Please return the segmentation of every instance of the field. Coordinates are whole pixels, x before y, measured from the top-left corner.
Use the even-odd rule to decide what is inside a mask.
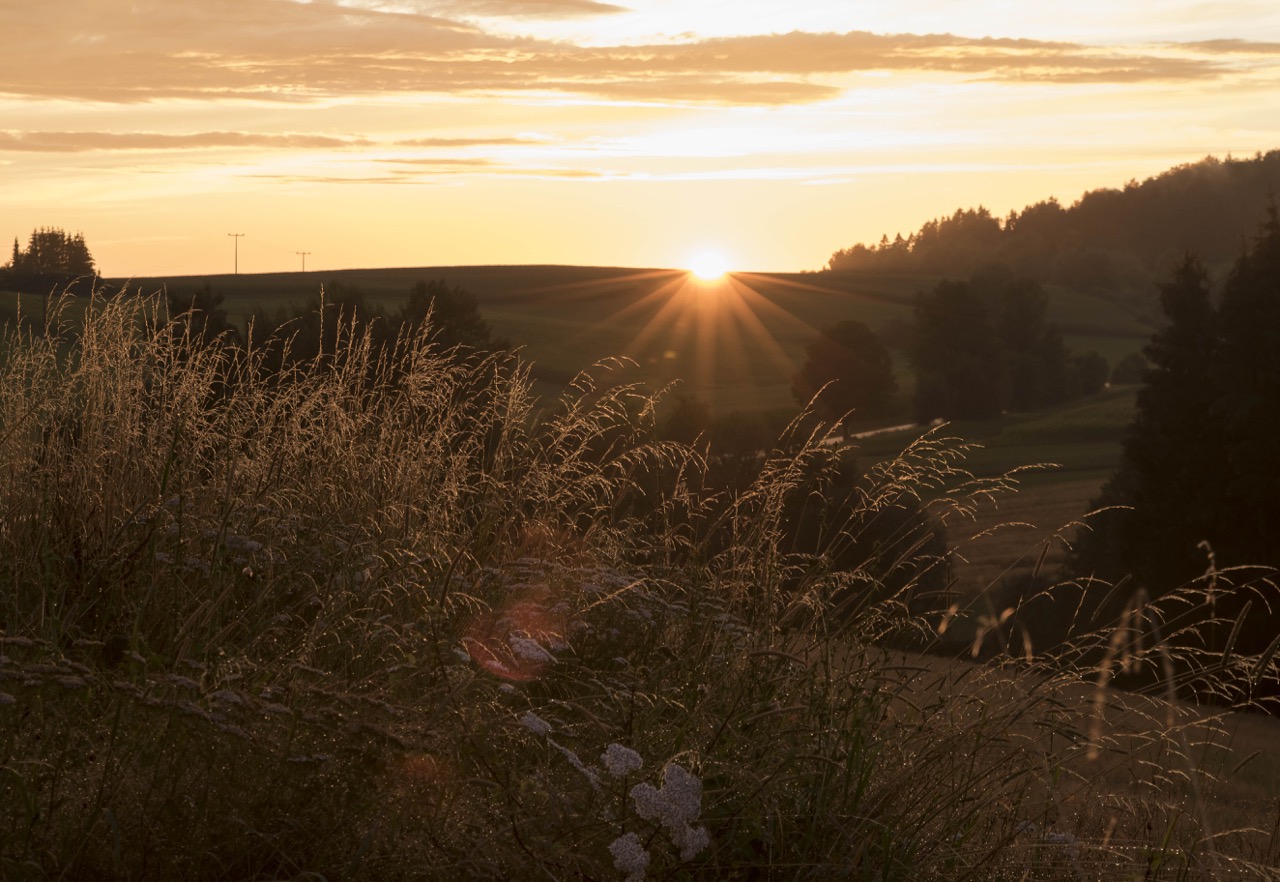
[[[652,440],[640,418],[650,400],[630,390],[570,393],[559,410],[541,409],[523,369],[502,359],[450,361],[419,340],[396,364],[376,363],[356,340],[283,376],[261,376],[236,355],[141,321],[159,303],[120,297],[95,309],[63,344],[9,331],[0,372],[0,576],[11,589],[0,596],[0,877],[18,879],[428,879],[495,878],[855,880],[1276,878],[1274,723],[1238,712],[1252,706],[1239,689],[1280,678],[1276,657],[1206,655],[1131,626],[1108,625],[1032,654],[1018,639],[1018,613],[976,608],[966,627],[983,642],[980,662],[924,655],[955,617],[918,602],[942,563],[926,542],[934,519],[979,530],[996,514],[1021,516],[1019,492],[1040,492],[1035,513],[1070,517],[1113,453],[1134,392],[1118,389],[1071,408],[942,430],[989,444],[973,467],[940,436],[866,438],[861,457],[877,466],[832,527],[870,553],[845,570],[789,545],[791,501],[818,499],[842,452],[815,439],[773,453],[752,485],[730,494],[699,491],[697,450]],[[1234,698],[1220,709],[1167,700],[1161,659]],[[1074,464],[1019,485],[999,475],[1000,460],[1030,457]],[[1111,688],[1121,671],[1157,673],[1139,694]],[[922,516],[902,521],[898,503],[920,499]],[[1160,602],[1150,603],[1142,621],[1163,621]]]
[[[704,283],[680,270],[549,266],[435,267],[132,280],[138,290],[188,291],[207,283],[226,297],[225,307],[233,320],[244,321],[256,307],[297,304],[317,297],[321,286],[344,286],[362,291],[370,302],[395,309],[416,281],[442,279],[471,293],[496,334],[510,339],[534,365],[541,391],[550,394],[562,387],[580,370],[603,358],[627,357],[639,364],[637,375],[658,386],[679,379],[683,390],[704,400],[715,414],[794,409],[789,380],[804,360],[804,348],[820,328],[846,318],[860,319],[899,344],[910,320],[914,295],[935,285],[939,277],[886,273],[738,274],[716,283]],[[1050,319],[1060,325],[1070,346],[1081,351],[1097,350],[1112,362],[1142,347],[1153,328],[1113,304],[1086,292],[1050,288]]]

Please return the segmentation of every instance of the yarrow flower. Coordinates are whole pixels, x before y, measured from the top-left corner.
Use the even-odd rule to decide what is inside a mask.
[[[646,783],[637,784],[629,792],[639,816],[647,820],[656,820],[666,829],[684,862],[690,860],[709,845],[709,836],[705,828],[691,826],[701,812],[701,781],[682,766],[671,764],[664,768],[662,788],[656,788]]]
[[[616,778],[621,778],[643,767],[643,759],[636,751],[616,743],[610,743],[601,758],[603,763],[610,774]]]
[[[540,736],[547,736],[554,730],[549,723],[530,711],[523,714],[519,719],[520,724],[525,728],[534,734]]]
[[[650,855],[644,848],[636,834],[632,832],[623,835],[614,840],[609,846],[609,850],[614,859],[614,865],[617,870],[626,874],[624,882],[641,882],[645,877],[646,870],[650,860]]]
[[[522,661],[538,665],[554,663],[555,659],[544,647],[535,640],[525,637],[513,635],[508,638],[508,644],[516,657]]]

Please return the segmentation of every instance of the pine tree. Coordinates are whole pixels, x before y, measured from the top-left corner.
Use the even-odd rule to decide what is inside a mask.
[[[1214,540],[1221,534],[1215,521],[1220,480],[1221,442],[1212,414],[1218,395],[1212,374],[1218,345],[1215,314],[1203,265],[1188,255],[1159,293],[1169,325],[1154,336],[1144,352],[1149,363],[1137,401],[1135,417],[1125,436],[1121,465],[1092,507],[1129,506],[1132,510],[1116,510],[1095,518],[1092,531],[1082,536],[1077,548],[1076,569],[1086,575],[1097,575],[1113,580],[1131,574],[1156,595],[1203,573],[1205,558],[1197,543]]]
[[[1220,346],[1214,368],[1214,381],[1221,392],[1213,413],[1222,430],[1224,471],[1218,515],[1231,529],[1218,540],[1217,549],[1227,562],[1280,564],[1276,530],[1280,529],[1280,460],[1275,456],[1280,437],[1280,218],[1273,203],[1253,248],[1239,259],[1225,283],[1219,314]]]
[[[12,267],[17,272],[38,276],[89,277],[96,275],[96,269],[92,257],[81,233],[71,237],[60,228],[39,228],[32,231],[27,249],[21,251],[15,238]]]

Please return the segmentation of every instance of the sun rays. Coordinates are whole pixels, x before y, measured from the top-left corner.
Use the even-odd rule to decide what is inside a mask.
[[[833,308],[850,294],[777,276],[726,272],[727,264],[689,260],[689,270],[648,273],[621,273],[569,291],[548,290],[539,295],[551,303],[575,302],[575,308],[601,316],[565,344],[591,350],[607,339],[616,346],[606,355],[622,355],[640,364],[647,379],[657,385],[679,381],[681,391],[704,400],[715,412],[754,408],[763,399],[780,405],[790,403],[789,381],[798,369],[804,346],[818,330],[795,316],[785,304],[802,290],[806,296],[831,296]]]

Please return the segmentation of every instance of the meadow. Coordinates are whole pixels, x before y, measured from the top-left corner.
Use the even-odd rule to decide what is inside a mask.
[[[844,455],[828,430],[800,421],[778,439],[749,485],[729,492],[706,489],[701,451],[655,437],[659,392],[606,363],[575,376],[550,404],[534,390],[534,365],[518,356],[439,351],[424,332],[380,359],[355,327],[331,351],[279,377],[262,374],[251,353],[198,344],[146,296],[53,306],[81,310],[73,340],[8,327],[0,363],[0,811],[0,877],[16,879],[1175,879],[1266,879],[1280,876],[1280,823],[1270,721],[1257,716],[1256,689],[1280,678],[1274,646],[1261,656],[1200,652],[1180,623],[1212,591],[1246,590],[1265,573],[1225,571],[1154,600],[1138,595],[1118,622],[1081,621],[1055,649],[1029,646],[1019,607],[994,605],[971,629],[981,652],[946,660],[931,655],[957,621],[956,607],[925,589],[953,563],[928,542],[935,524],[969,524],[1015,496],[1024,475],[991,470],[949,427],[901,439],[898,450],[868,458],[852,504],[830,509],[820,549],[796,547],[787,521],[797,501],[820,506]],[[1066,426],[1083,444],[1102,443],[1130,393],[1121,391],[1076,409],[985,426],[992,449],[1031,453]],[[855,567],[835,570],[830,561],[875,536],[875,548]],[[1192,687],[1219,703],[1192,707],[1182,699]],[[1107,590],[1107,586],[1064,584],[1053,591]],[[1081,481],[1099,473],[1082,458]]]
[[[795,411],[790,379],[804,362],[804,348],[823,327],[855,317],[887,336],[892,346],[902,346],[916,293],[934,287],[941,277],[911,273],[861,272],[776,274],[741,273],[704,283],[683,270],[557,266],[378,268],[325,272],[138,279],[130,282],[142,291],[191,291],[207,283],[226,298],[224,306],[233,322],[244,323],[256,307],[273,308],[314,301],[323,285],[361,290],[370,304],[396,309],[417,280],[441,279],[472,294],[495,333],[512,341],[532,365],[539,392],[554,396],[585,366],[605,358],[624,357],[637,363],[636,378],[656,387],[678,379],[684,392],[705,401],[713,414]],[[1088,291],[1049,286],[1049,319],[1061,327],[1068,346],[1077,351],[1097,351],[1112,363],[1142,348],[1154,328],[1150,320]],[[905,358],[899,354],[900,374],[907,381]]]

